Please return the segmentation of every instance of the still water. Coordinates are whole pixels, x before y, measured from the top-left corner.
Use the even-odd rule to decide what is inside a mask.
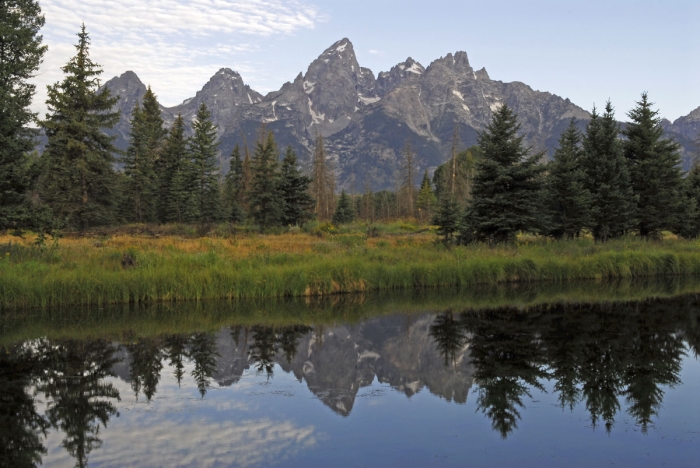
[[[677,297],[596,303],[544,302],[526,306],[502,305],[459,308],[459,295],[442,310],[412,297],[396,304],[414,303],[411,311],[374,308],[369,314],[313,310],[303,315],[291,305],[297,319],[284,320],[259,308],[244,317],[217,315],[204,326],[183,313],[170,312],[134,326],[122,317],[88,329],[68,329],[53,334],[29,327],[20,333],[5,326],[0,352],[0,466],[92,467],[363,466],[696,466],[700,465],[700,296],[688,294]],[[370,307],[355,303],[354,311]]]

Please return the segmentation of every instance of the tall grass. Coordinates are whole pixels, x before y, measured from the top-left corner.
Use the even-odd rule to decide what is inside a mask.
[[[599,245],[588,239],[556,242],[524,238],[521,245],[492,248],[480,245],[448,249],[435,243],[433,234],[387,236],[367,239],[358,231],[348,231],[337,235],[321,237],[300,232],[273,236],[244,235],[240,237],[189,239],[171,236],[157,238],[122,235],[97,239],[62,239],[58,248],[39,251],[28,241],[15,241],[11,248],[1,249],[10,239],[0,237],[0,309],[43,308],[71,305],[94,305],[254,298],[311,296],[379,290],[454,287],[547,281],[552,282],[700,275],[700,246],[697,242],[670,240],[656,243],[630,238]],[[120,262],[125,252],[137,260],[135,268],[123,269]]]
[[[506,307],[522,308],[550,304],[614,303],[643,300],[651,297],[664,298],[683,296],[693,299],[700,290],[700,278],[669,277],[664,279],[648,278],[634,280],[519,283],[444,289],[423,289],[403,291],[380,291],[370,294],[356,294],[274,299],[259,299],[235,301],[214,301],[144,304],[126,304],[103,306],[70,306],[53,309],[18,310],[6,312],[0,316],[0,347],[27,340],[43,337],[54,339],[104,339],[120,341],[149,337],[205,331],[216,332],[225,327],[261,325],[276,326],[302,325],[315,326],[357,323],[368,318],[392,314],[417,314],[449,310],[462,311]]]

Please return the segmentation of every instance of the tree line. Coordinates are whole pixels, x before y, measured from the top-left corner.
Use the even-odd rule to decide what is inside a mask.
[[[102,132],[118,123],[120,113],[113,110],[118,100],[100,83],[101,67],[89,57],[90,39],[83,25],[74,55],[63,68],[64,79],[48,87],[47,115],[37,122],[48,140],[42,156],[31,152],[38,131],[29,127],[38,117],[28,109],[35,89],[28,81],[39,66],[46,49],[38,32],[45,22],[37,1],[15,0],[3,6],[2,51],[0,94],[3,110],[0,137],[0,231],[30,229],[44,232],[62,228],[79,229],[121,223],[238,223],[252,221],[263,230],[278,226],[300,225],[312,219],[342,224],[358,219],[368,222],[409,217],[435,224],[444,243],[512,242],[519,231],[561,238],[575,238],[588,231],[600,242],[630,233],[656,239],[666,230],[691,239],[700,235],[700,169],[695,165],[685,178],[680,168],[680,145],[665,136],[657,113],[645,94],[629,114],[630,122],[621,130],[609,101],[601,115],[595,108],[583,133],[573,120],[561,136],[552,162],[539,164],[543,156],[524,145],[515,113],[506,104],[495,112],[491,123],[478,137],[478,145],[460,152],[455,135],[450,159],[430,176],[426,171],[417,187],[416,156],[407,142],[393,191],[372,192],[368,180],[363,194],[336,194],[335,177],[326,157],[322,136],[317,136],[310,177],[301,172],[294,149],[287,147],[282,158],[273,133],[262,127],[251,153],[247,145],[234,147],[226,177],[220,175],[217,131],[206,105],[202,103],[192,121],[190,137],[181,114],[166,128],[157,98],[150,88],[132,111],[129,146],[123,153],[114,146],[114,139]]]
[[[588,231],[598,241],[605,241],[628,234],[635,233],[645,238],[658,239],[665,230],[687,238],[696,238],[700,233],[700,169],[696,164],[685,178],[681,168],[680,144],[666,137],[657,112],[644,92],[640,100],[628,114],[630,120],[622,130],[615,118],[613,108],[609,100],[602,115],[594,108],[583,133],[573,120],[562,134],[552,162],[540,164],[544,153],[534,153],[524,145],[515,113],[506,104],[498,110],[486,130],[479,135],[478,144],[459,161],[453,156],[451,167],[441,166],[438,208],[433,221],[445,243],[466,243],[477,241],[495,243],[512,242],[520,231],[573,240]],[[456,189],[452,180],[457,180],[462,192]]]

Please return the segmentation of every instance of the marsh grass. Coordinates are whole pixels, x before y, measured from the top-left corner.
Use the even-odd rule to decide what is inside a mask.
[[[0,310],[48,308],[71,305],[141,304],[218,299],[233,300],[248,298],[299,297],[398,289],[415,289],[541,282],[559,283],[580,280],[607,281],[613,279],[655,278],[700,275],[700,243],[673,239],[653,243],[630,237],[599,245],[588,239],[555,242],[535,237],[520,237],[517,245],[491,247],[480,244],[449,249],[437,243],[432,232],[418,230],[410,223],[385,226],[378,237],[365,237],[366,226],[343,227],[337,233],[320,236],[298,230],[278,235],[260,235],[253,233],[218,235],[216,229],[207,237],[195,238],[142,231],[141,235],[119,232],[101,232],[93,237],[68,237],[61,240],[57,248],[38,249],[30,239],[0,238]],[[136,260],[136,267],[123,269],[120,261],[126,252]]]
[[[402,314],[409,320],[412,315],[445,311],[472,311],[508,307],[520,309],[543,305],[609,303],[612,311],[615,303],[682,296],[694,301],[700,291],[700,279],[689,277],[669,277],[661,279],[650,278],[603,281],[516,283],[444,289],[418,289],[403,291],[378,291],[371,294],[353,294],[290,298],[166,303],[60,307],[54,309],[14,310],[0,315],[0,347],[27,340],[45,337],[52,339],[105,339],[124,342],[141,338],[200,332],[217,332],[225,327],[263,325],[278,327],[293,325],[322,326],[335,326],[339,324],[354,324],[373,317]]]

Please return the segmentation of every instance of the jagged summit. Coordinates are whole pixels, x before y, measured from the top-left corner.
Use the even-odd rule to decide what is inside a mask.
[[[438,58],[425,67],[410,57],[378,75],[358,63],[353,44],[348,38],[342,38],[326,49],[291,81],[264,96],[247,85],[239,73],[230,68],[220,68],[195,95],[177,106],[163,109],[164,118],[169,124],[179,112],[189,124],[202,102],[209,107],[220,138],[223,168],[227,167],[227,158],[235,144],[249,144],[257,139],[257,132],[262,122],[275,133],[281,148],[291,144],[304,164],[309,162],[313,153],[315,135],[325,136],[326,150],[337,172],[338,188],[358,190],[367,183],[375,190],[393,187],[405,143],[409,139],[417,155],[418,171],[431,171],[448,158],[454,129],[458,129],[461,144],[465,147],[476,143],[476,135],[485,128],[495,111],[506,103],[518,114],[525,142],[540,150],[556,148],[558,136],[572,118],[584,121],[590,117],[588,113],[568,100],[545,92],[539,92],[520,82],[505,83],[491,79],[485,69],[473,70],[466,52],[460,51]],[[112,133],[118,135],[117,144],[124,149],[128,142],[129,120],[133,106],[147,88],[132,71],[111,79],[105,86],[121,97],[118,106],[123,118]],[[700,130],[700,107],[688,116],[663,125],[684,145],[686,158],[693,152],[692,141]]]

